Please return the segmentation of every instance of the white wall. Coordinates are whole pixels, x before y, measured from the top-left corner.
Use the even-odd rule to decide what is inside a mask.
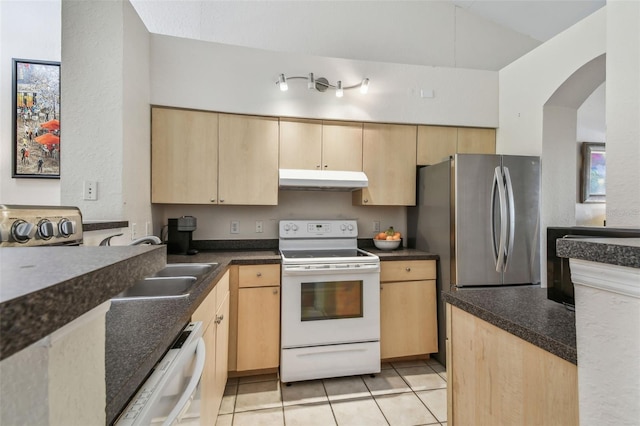
[[[640,119],[640,45],[640,1],[609,0],[607,7],[607,78],[606,101],[607,145],[607,174],[606,181],[607,203],[607,226],[632,226],[640,229]]]
[[[62,203],[79,206],[86,220],[128,220],[130,224],[137,223],[137,236],[128,231],[120,240],[114,240],[114,245],[144,234],[146,221],[151,221],[151,207],[149,203],[149,56],[149,35],[130,4],[126,2],[92,2],[64,1],[62,5],[62,42],[64,47],[62,53],[62,99],[70,99],[62,110],[62,119],[66,124],[65,154],[62,165],[66,170],[61,189]],[[83,183],[88,180],[98,183],[98,199],[94,201],[82,200]]]
[[[152,33],[289,53],[382,62],[492,70],[496,71],[541,43],[536,40],[487,20],[447,1],[271,1],[267,2],[183,1],[170,1],[156,2],[144,0],[133,0],[132,3]]]
[[[0,105],[0,139],[2,143],[0,150],[0,202],[8,204],[23,204],[60,205],[60,180],[54,179],[12,178],[12,114],[12,58],[51,61],[60,61],[61,55],[60,16],[60,0],[36,1],[15,1],[1,0],[0,5],[0,91],[2,98]],[[62,125],[62,145],[66,144],[65,133],[67,129],[63,120]],[[61,174],[65,174],[66,170],[62,169]]]
[[[151,35],[151,102],[155,104],[217,111],[282,116],[404,123],[420,123],[488,127],[496,127],[498,114],[497,72],[362,61],[285,53],[233,46],[160,35]],[[335,98],[333,90],[323,93],[307,89],[305,80],[290,80],[288,92],[281,92],[276,84],[279,74],[306,76],[312,71],[316,78],[325,77],[334,84],[341,79],[344,85],[358,84],[365,76],[370,79],[369,93],[363,96],[356,90],[345,92],[343,99]],[[434,89],[435,98],[420,98],[420,88]]]
[[[602,8],[588,17],[499,71],[499,128],[497,134],[496,151],[503,154],[542,155],[543,107],[556,90],[575,72],[586,63],[605,53],[606,43],[606,8]]]

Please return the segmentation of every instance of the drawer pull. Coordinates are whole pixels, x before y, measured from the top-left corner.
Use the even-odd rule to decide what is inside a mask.
[[[276,289],[274,290],[273,291],[274,296],[276,294],[278,294],[278,290]]]
[[[409,272],[411,272],[411,268],[410,267],[406,267],[406,271]]]
[[[261,277],[262,275],[261,271],[260,273],[259,271],[256,275],[257,277]]]
[[[224,318],[224,315],[219,315],[221,316],[216,316],[216,321],[215,319],[216,324],[220,324]]]

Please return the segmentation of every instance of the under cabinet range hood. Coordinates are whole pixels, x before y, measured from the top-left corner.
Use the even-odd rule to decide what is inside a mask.
[[[353,191],[364,188],[368,186],[368,178],[364,172],[354,171],[313,170],[296,169],[279,169],[279,188],[285,190],[314,190],[337,191]]]

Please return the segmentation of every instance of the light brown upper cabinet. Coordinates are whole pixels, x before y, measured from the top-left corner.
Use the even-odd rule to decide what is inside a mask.
[[[280,160],[279,167],[287,169],[337,170],[362,171],[362,123],[293,119],[280,119]]]
[[[218,168],[219,177],[218,182],[219,204],[250,205],[277,205],[278,199],[278,118],[223,114],[219,114],[219,156],[220,160]]]
[[[352,200],[354,205],[398,205],[402,206],[415,205],[416,163],[416,126],[404,125],[365,123],[363,130],[363,169],[369,180],[368,187],[353,192]]]
[[[422,126],[418,126],[417,147],[417,165],[430,165],[438,163],[458,153],[495,154],[495,145],[496,133],[495,129],[485,128],[471,128],[436,126]]]
[[[277,205],[278,189],[278,118],[272,118],[225,114],[157,107],[152,108],[152,203],[192,204]]]
[[[153,203],[209,204],[217,200],[218,180],[218,114],[209,112],[182,110],[154,107],[152,111],[151,178],[151,198]]]

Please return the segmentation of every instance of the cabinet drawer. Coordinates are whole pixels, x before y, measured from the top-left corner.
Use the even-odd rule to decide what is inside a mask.
[[[436,260],[412,260],[410,261],[385,261],[381,262],[380,282],[401,281],[411,281],[435,279],[436,277]]]
[[[275,286],[280,286],[280,266],[275,264],[267,264],[265,265],[247,265],[239,266],[239,287],[252,287]]]

